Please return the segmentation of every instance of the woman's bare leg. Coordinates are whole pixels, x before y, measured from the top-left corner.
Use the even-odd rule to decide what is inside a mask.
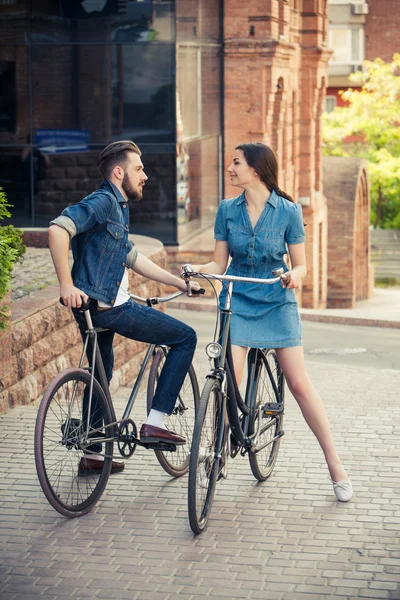
[[[239,346],[232,345],[231,348],[234,367],[234,373],[239,388],[242,380],[243,372],[247,356],[248,348]]]
[[[347,475],[338,455],[334,443],[328,420],[323,402],[313,385],[307,373],[305,365],[303,348],[300,346],[295,347],[276,349],[279,361],[287,381],[289,388],[296,400],[308,425],[316,437],[324,453],[332,481],[341,481],[347,479]]]

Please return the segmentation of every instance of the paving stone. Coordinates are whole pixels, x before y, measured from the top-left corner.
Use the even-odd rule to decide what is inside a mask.
[[[2,599],[35,598],[107,598],[111,600],[185,600],[236,597],[252,600],[312,600],[365,598],[396,600],[400,598],[399,547],[398,538],[400,470],[393,457],[400,447],[400,438],[395,436],[395,426],[400,417],[398,394],[400,376],[382,377],[378,370],[309,363],[309,371],[324,399],[341,455],[352,477],[356,495],[349,504],[338,505],[334,500],[322,456],[292,397],[287,393],[286,429],[274,474],[265,484],[255,484],[247,460],[239,457],[230,463],[229,479],[218,485],[209,527],[201,536],[193,536],[187,522],[187,476],[173,481],[162,470],[152,453],[138,450],[118,477],[111,477],[103,497],[93,511],[81,519],[70,521],[59,516],[47,503],[37,483],[32,450],[22,454],[15,439],[21,429],[33,433],[36,407],[14,409],[0,417],[0,580]],[[383,394],[394,401],[387,402],[388,420],[378,422],[368,408]],[[134,411],[135,420],[139,425],[145,416],[145,390],[141,390]],[[115,404],[119,415],[130,392],[125,387],[116,394]],[[200,354],[195,366],[204,375],[208,367]],[[16,579],[10,584],[8,577],[13,571],[29,585]]]

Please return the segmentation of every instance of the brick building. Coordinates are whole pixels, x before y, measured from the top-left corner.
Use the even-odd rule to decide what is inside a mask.
[[[400,18],[399,4],[397,0],[344,0],[328,0],[328,15],[329,19],[328,34],[329,47],[333,49],[333,54],[329,66],[325,110],[332,111],[336,105],[341,106],[345,103],[339,95],[339,91],[351,87],[358,87],[348,79],[349,74],[362,68],[363,59],[370,60],[380,58],[387,62],[391,61],[394,53],[399,52],[399,40]]]
[[[321,142],[320,118],[324,101],[327,66],[330,54],[327,48],[327,0],[309,0],[285,2],[281,0],[237,2],[233,0],[224,0],[224,18],[225,128],[225,162],[230,161],[232,150],[240,141],[263,141],[272,147],[277,154],[280,167],[280,186],[302,204],[304,217],[307,227],[307,250],[308,276],[303,287],[303,304],[307,306],[326,306],[327,211],[322,188]],[[226,196],[238,193],[226,183]]]
[[[243,141],[263,141],[276,151],[280,167],[280,186],[301,203],[307,228],[307,258],[309,274],[303,286],[302,301],[305,306],[324,307],[327,301],[327,205],[322,186],[321,134],[320,119],[324,102],[329,58],[327,20],[328,0],[196,0],[111,0],[92,2],[46,0],[36,4],[23,0],[0,3],[0,83],[9,91],[3,98],[0,119],[0,181],[14,206],[14,221],[21,226],[44,225],[67,205],[76,202],[97,186],[96,156],[102,147],[114,139],[132,138],[140,145],[149,180],[144,201],[131,206],[131,232],[152,235],[178,251],[183,242],[212,226],[219,199],[238,194],[224,177],[224,165],[229,164],[234,146]],[[67,135],[78,136],[78,147],[65,149]]]

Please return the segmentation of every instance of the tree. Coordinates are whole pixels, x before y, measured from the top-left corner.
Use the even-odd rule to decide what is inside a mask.
[[[379,58],[372,61],[364,61],[363,70],[349,76],[350,80],[362,87],[340,92],[342,98],[348,102],[348,106],[336,108],[333,112],[324,114],[323,127],[324,153],[329,155],[361,157],[368,160],[371,185],[371,221],[375,228],[400,228],[400,54],[394,54],[392,62],[386,63]]]
[[[11,275],[14,265],[25,252],[25,247],[22,242],[22,231],[13,227],[11,224],[4,226],[0,226],[0,301],[4,298],[8,292]],[[7,203],[5,194],[0,187],[0,220],[11,216],[8,209],[11,205]],[[8,311],[8,307],[4,305],[0,302],[0,331],[4,330],[6,326]]]

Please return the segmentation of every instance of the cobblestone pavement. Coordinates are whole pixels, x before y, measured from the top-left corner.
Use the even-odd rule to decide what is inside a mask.
[[[11,298],[14,300],[24,297],[35,291],[39,291],[57,282],[57,277],[51,259],[50,253],[48,248],[40,248],[28,247],[22,261],[17,263],[13,270],[11,284],[12,289]]]
[[[355,490],[354,499],[347,504],[336,503],[317,442],[308,429],[293,398],[288,394],[284,436],[274,474],[265,484],[255,483],[246,458],[238,457],[229,464],[229,478],[218,485],[209,527],[202,535],[194,537],[190,530],[187,515],[187,477],[173,481],[161,468],[152,453],[138,448],[122,473],[111,477],[102,498],[90,514],[80,519],[68,520],[59,516],[45,500],[36,477],[33,454],[33,438],[36,406],[19,407],[0,417],[0,600],[51,598],[102,598],[140,600],[184,600],[235,598],[255,600],[400,599],[400,459],[399,404],[400,371],[346,367],[309,361],[310,374],[324,398],[342,459],[351,475]],[[139,425],[144,417],[144,395],[143,391],[132,414]],[[130,390],[121,388],[116,395],[117,415],[121,413]],[[202,351],[195,360],[201,378],[208,367]]]

